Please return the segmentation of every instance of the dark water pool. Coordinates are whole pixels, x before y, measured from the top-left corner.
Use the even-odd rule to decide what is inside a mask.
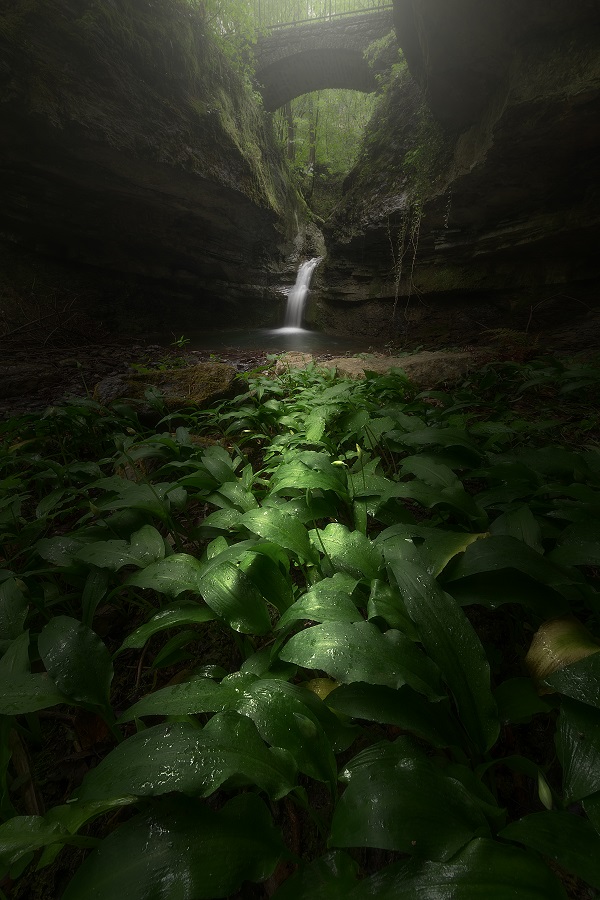
[[[358,336],[354,338],[335,336],[299,328],[281,328],[277,329],[266,329],[189,332],[184,336],[190,340],[184,347],[188,350],[193,350],[217,352],[227,349],[255,349],[268,352],[298,351],[320,353],[337,353],[366,351],[373,344],[372,339]],[[163,334],[161,342],[165,342]]]

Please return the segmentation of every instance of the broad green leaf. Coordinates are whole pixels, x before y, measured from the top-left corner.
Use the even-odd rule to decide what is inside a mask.
[[[11,679],[15,676],[24,675],[30,673],[29,646],[30,642],[29,631],[25,631],[20,634],[10,642],[0,660],[0,678],[7,680]]]
[[[127,565],[137,565],[137,559],[132,555],[130,544],[123,540],[110,540],[106,541],[98,541],[82,546],[74,556],[78,559],[90,565],[108,569],[115,572]]]
[[[492,535],[485,540],[475,542],[468,547],[463,555],[453,565],[446,581],[451,582],[465,577],[484,572],[506,569],[515,569],[544,584],[555,587],[571,583],[569,576],[559,567],[521,541],[508,535]]]
[[[380,506],[384,506],[390,499],[397,498],[413,500],[426,508],[432,508],[439,505],[447,505],[462,513],[480,527],[485,527],[486,519],[485,513],[477,504],[471,495],[466,492],[458,480],[452,485],[445,487],[438,485],[432,486],[416,479],[408,482],[393,483],[381,497]]]
[[[498,517],[493,523],[490,528],[491,533],[495,535],[508,535],[526,544],[539,554],[543,553],[542,535],[540,526],[528,506],[523,505],[509,510]]]
[[[111,833],[84,862],[68,886],[61,900],[114,900],[125,897],[132,900],[214,900],[227,897],[237,892],[245,881],[262,881],[270,875],[286,849],[263,801],[252,793],[233,797],[219,812],[209,809],[195,799],[173,798],[131,819]]]
[[[240,569],[247,575],[260,592],[267,602],[271,604],[281,613],[285,612],[293,601],[294,586],[287,569],[287,565],[283,565],[262,549],[269,546],[274,548],[275,545],[260,544],[242,555],[239,562]],[[289,558],[281,548],[277,548],[279,553],[285,554],[285,563],[289,565]]]
[[[562,702],[556,739],[557,753],[563,769],[564,801],[568,804],[581,800],[600,790],[600,711],[590,706],[565,698]]]
[[[415,550],[405,541],[392,548],[388,541],[385,552],[386,560],[402,594],[406,608],[414,623],[427,653],[438,666],[454,697],[462,724],[470,738],[481,751],[488,751],[498,738],[499,728],[496,705],[491,692],[489,664],[482,646],[473,628],[454,599],[444,592],[426,571]]]
[[[331,490],[344,499],[348,497],[345,481],[339,469],[333,466],[327,454],[322,454],[311,451],[304,451],[291,460],[280,465],[274,474],[270,484],[270,493],[278,493],[310,489]]]
[[[62,694],[47,674],[19,674],[12,676],[9,683],[5,683],[0,691],[0,715],[12,716],[34,712],[54,706],[61,703],[67,703],[68,699]]]
[[[348,685],[342,685],[327,695],[326,703],[331,709],[357,719],[393,725],[412,733],[436,747],[446,747],[460,744],[460,737],[449,713],[449,705],[441,701],[432,703],[406,685],[396,690],[386,686],[356,682]]]
[[[418,859],[396,863],[365,879],[347,895],[347,900],[414,900],[421,897],[425,900],[509,900],[566,900],[566,895],[560,883],[540,859],[538,855],[487,838],[476,838],[448,862],[424,862]]]
[[[258,504],[253,494],[245,489],[240,483],[228,481],[222,484],[218,489],[217,493],[227,500],[231,506],[242,512],[258,508]],[[214,502],[209,496],[208,502]],[[214,505],[222,505],[220,502]]]
[[[37,519],[42,519],[47,517],[53,509],[60,505],[63,498],[67,492],[64,488],[57,488],[44,497],[37,506],[35,513]]]
[[[423,455],[410,456],[403,458],[400,470],[402,474],[412,474],[422,481],[432,486],[449,487],[455,485],[458,481],[457,477],[453,471],[447,466],[441,463],[433,457],[422,454]]]
[[[549,704],[540,698],[531,679],[523,677],[516,677],[503,682],[499,686],[494,692],[495,699],[498,705],[498,713],[500,721],[505,724],[527,722],[535,715],[539,713],[548,713],[551,708]]]
[[[57,616],[50,620],[39,635],[38,642],[38,649],[44,665],[60,691],[71,700],[80,703],[88,704],[106,709],[113,673],[113,668],[110,655],[105,645],[89,627],[68,616]]]
[[[274,508],[264,507],[264,508],[248,511],[240,518],[240,524],[264,539],[279,545],[290,551],[302,560],[315,562],[317,558],[310,544],[308,532],[304,525],[286,513]]]
[[[183,625],[200,624],[214,620],[216,615],[209,608],[193,603],[178,603],[161,610],[146,623],[138,628],[127,637],[116,652],[117,654],[127,649],[142,648],[152,635],[163,630]]]
[[[295,767],[289,754],[285,750],[267,748],[250,719],[234,712],[224,712],[214,716],[201,731],[189,723],[176,723],[154,726],[132,736],[112,750],[85,778],[77,793],[78,802],[126,796],[154,796],[174,791],[202,797],[208,797],[229,779],[234,777],[256,785],[273,799],[284,797],[294,786]]]
[[[218,712],[235,708],[246,687],[257,679],[255,675],[236,673],[219,683],[205,676],[196,676],[188,681],[162,688],[141,699],[127,710],[119,719],[119,723],[148,715],[181,716],[210,712]]]
[[[16,816],[0,826],[0,877],[6,876],[14,864],[23,856],[49,844],[57,842],[62,843],[69,837],[68,832],[57,823],[48,823],[40,816]]]
[[[39,556],[44,560],[60,567],[67,567],[72,565],[79,549],[83,546],[84,542],[68,535],[62,535],[52,538],[45,538],[36,542],[35,548]]]
[[[200,581],[203,569],[199,561],[189,554],[177,553],[153,563],[128,578],[126,584],[138,587],[151,589],[169,596],[175,597],[187,590],[200,593]]]
[[[335,569],[347,573],[353,577],[360,578],[364,577],[370,580],[376,577],[382,565],[382,558],[380,552],[366,536],[358,531],[350,531],[346,526],[336,523],[331,523],[324,529],[317,529],[311,533],[311,539],[314,547],[327,557]]]
[[[414,541],[418,547],[419,553],[425,564],[428,572],[436,577],[443,571],[450,560],[467,549],[471,544],[480,539],[488,537],[487,533],[469,533],[449,531],[441,528],[433,528],[425,526],[397,524],[389,527],[379,534],[374,543],[383,550],[386,541],[402,539]]]
[[[144,567],[165,557],[165,542],[159,531],[151,525],[145,525],[131,535],[131,554],[136,560],[137,565]],[[168,495],[172,500],[172,491]]]
[[[297,686],[273,679],[260,679],[251,674],[235,673],[218,684],[208,678],[196,678],[189,682],[164,688],[151,694],[134,705],[121,717],[120,722],[147,715],[186,715],[210,712],[234,711],[246,716],[254,722],[262,739],[273,746],[289,751],[300,770],[318,780],[334,783],[336,768],[330,740],[326,735],[319,717],[313,712],[314,699],[309,692]],[[329,715],[327,708],[323,707],[322,714]]]
[[[28,609],[28,604],[23,592],[18,585],[14,578],[9,578],[0,584],[0,641],[11,641],[19,636],[23,631]]]
[[[81,617],[84,624],[91,627],[96,609],[98,605],[105,596],[108,590],[110,577],[109,570],[91,566],[88,573],[82,594],[81,607]]]
[[[344,573],[336,573],[330,578],[326,578],[318,582],[283,614],[276,626],[279,629],[299,620],[308,620],[318,622],[332,621],[351,622],[361,621],[363,617],[350,597],[358,584],[357,580]]]
[[[566,528],[558,540],[556,549],[547,556],[553,562],[562,566],[600,566],[600,523],[594,523],[588,521],[574,524]]]
[[[538,812],[510,824],[500,832],[499,836],[505,839],[519,842],[553,860],[566,870],[577,875],[596,888],[600,888],[600,837],[590,822],[578,816],[565,812]]]
[[[377,578],[371,582],[371,590],[367,606],[367,619],[372,620],[381,619],[388,627],[397,628],[413,641],[419,642],[419,638],[413,623],[409,616],[397,586],[391,584],[386,580]]]
[[[329,783],[335,788],[336,764],[331,745],[318,719],[307,705],[308,692],[286,682],[271,680],[259,680],[247,687],[235,706],[238,712],[251,718],[262,738],[274,747],[281,747],[289,752],[300,770],[311,777]]]
[[[358,864],[342,851],[332,851],[325,856],[306,864],[302,864],[296,872],[282,884],[273,896],[273,900],[346,900],[348,893],[357,883],[357,876]]]
[[[395,688],[407,684],[431,698],[438,697],[438,673],[431,661],[407,638],[398,631],[391,629],[383,635],[372,623],[364,621],[356,623],[334,622],[308,628],[292,637],[280,652],[280,658],[308,669],[322,670],[341,683],[363,682],[386,685]]]
[[[174,488],[174,484],[166,483],[145,484],[133,482],[118,476],[113,476],[94,483],[93,487],[107,491],[108,495],[95,500],[94,505],[101,510],[136,509],[142,510],[166,521],[169,514],[169,502],[166,496],[169,490]]]
[[[239,567],[228,561],[224,561],[217,566],[206,568],[200,580],[200,592],[208,606],[212,609],[236,631],[253,634],[264,634],[271,629],[270,617],[265,599],[250,579]]]
[[[477,604],[493,609],[508,603],[518,603],[533,611],[536,617],[543,619],[564,615],[570,608],[568,600],[552,588],[516,570],[506,569],[484,572],[444,583],[444,587],[456,600],[462,606]],[[450,572],[454,565],[451,561],[449,568]],[[440,578],[447,577],[445,571]]]
[[[468,792],[461,782],[445,775],[408,738],[401,738],[393,744],[383,743],[372,746],[353,759],[344,773],[349,783],[334,812],[330,841],[334,847],[372,847],[400,851],[429,859],[448,860],[474,837],[489,835],[489,826],[477,799]]]
[[[545,681],[549,686],[565,696],[600,709],[600,653],[595,653],[579,660],[545,677]]]

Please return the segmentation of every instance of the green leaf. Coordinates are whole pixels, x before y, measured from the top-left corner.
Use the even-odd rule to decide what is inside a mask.
[[[336,621],[347,622],[362,621],[363,617],[350,597],[358,584],[357,580],[344,573],[336,573],[330,578],[326,578],[318,582],[283,614],[277,624],[278,629],[300,620],[308,620],[316,622]]]
[[[310,451],[305,451],[297,454],[291,461],[279,465],[270,483],[270,493],[276,493],[312,489],[331,490],[344,499],[348,499],[348,493],[344,478],[339,469],[333,466],[327,454]]]
[[[495,535],[508,535],[526,544],[539,554],[543,553],[543,546],[540,526],[527,505],[520,505],[514,509],[509,510],[498,517],[493,523],[490,528],[491,533]]]
[[[488,538],[471,544],[453,566],[447,581],[451,582],[465,577],[484,572],[506,569],[515,569],[544,584],[554,587],[572,583],[572,579],[559,567],[521,541],[508,535],[492,535]]]
[[[201,593],[200,582],[203,568],[199,561],[189,554],[177,553],[153,563],[144,569],[131,575],[125,583],[136,587],[152,589],[168,596],[176,597],[184,591],[189,590],[195,593]]]
[[[148,715],[183,716],[208,712],[215,712],[234,709],[246,686],[257,678],[253,675],[237,673],[219,683],[205,676],[196,676],[186,682],[165,687],[153,692],[130,707],[119,719],[119,723]]]
[[[290,551],[302,560],[314,562],[318,559],[310,545],[308,532],[304,525],[289,515],[276,508],[265,507],[260,509],[251,510],[242,515],[239,523],[254,533],[265,539],[281,546]]]
[[[358,531],[350,531],[346,526],[336,523],[331,523],[324,529],[317,529],[311,533],[311,539],[314,547],[324,553],[336,570],[345,572],[354,577],[359,578],[365,577],[370,580],[376,577],[382,565],[382,558],[380,552],[366,536]]]
[[[470,794],[461,782],[442,773],[428,757],[407,738],[400,738],[394,744],[382,743],[372,746],[354,758],[343,773],[349,783],[334,812],[330,841],[333,846],[350,847],[373,847],[404,852],[429,859],[447,860],[475,836],[489,836],[489,826],[477,799]]]
[[[565,803],[569,804],[583,799],[600,790],[600,711],[590,706],[565,698],[562,703],[556,740],[557,751],[563,770],[563,786]]]
[[[271,629],[270,617],[265,599],[248,576],[240,568],[228,561],[224,561],[218,565],[206,569],[200,580],[200,592],[208,605],[236,631],[253,634],[264,634]]]
[[[407,684],[431,698],[438,697],[438,672],[431,662],[412,642],[399,632],[391,629],[383,635],[372,623],[363,621],[356,623],[335,622],[311,627],[293,636],[279,653],[281,659],[311,669],[322,670],[341,683],[363,682],[386,685],[395,688]]]
[[[235,777],[256,785],[273,799],[284,797],[294,786],[295,767],[288,753],[283,750],[266,748],[251,720],[234,712],[224,712],[214,716],[201,731],[189,723],[176,723],[154,726],[132,736],[112,750],[84,779],[77,796],[79,802],[129,796],[154,796],[174,791],[202,797],[208,797],[229,779]]]
[[[566,895],[560,883],[536,855],[502,843],[483,838],[478,838],[472,841],[451,860],[446,862],[426,862],[416,859],[391,865],[361,882],[358,887],[347,895],[347,900],[414,900],[418,897],[428,900],[506,900],[511,897],[523,900],[566,900]]]
[[[582,878],[596,888],[600,888],[600,837],[590,823],[584,819],[566,812],[538,812],[510,824],[499,833],[500,837],[518,842],[552,859],[565,869]]]
[[[434,457],[423,455],[410,456],[403,458],[401,466],[401,474],[412,474],[422,481],[431,486],[450,487],[457,483],[458,479],[454,472],[447,466],[441,463]]]
[[[473,628],[454,599],[444,592],[433,578],[427,573],[416,552],[406,541],[392,548],[388,542],[385,552],[386,560],[402,594],[406,608],[414,623],[427,653],[438,666],[454,697],[462,724],[471,739],[481,751],[488,751],[498,738],[499,728],[496,705],[491,692],[489,664],[482,646]]]
[[[271,817],[263,801],[253,794],[243,794],[232,799],[218,812],[188,798],[173,798],[135,817],[119,827],[86,859],[68,886],[61,900],[113,900],[122,896],[132,900],[214,900],[235,894],[245,881],[263,881],[272,873],[279,859],[286,851],[279,832],[273,827]]]
[[[143,647],[152,635],[161,631],[183,625],[200,624],[214,620],[216,615],[209,608],[193,603],[178,603],[163,609],[151,618],[146,624],[139,627],[124,640],[115,655],[129,649]]]
[[[560,693],[573,699],[600,709],[600,653],[596,652],[545,677],[545,682]]]
[[[506,680],[495,690],[494,694],[498,707],[499,720],[504,724],[511,723],[522,723],[530,721],[533,716],[540,713],[549,713],[551,706],[539,696],[531,679],[523,677],[518,677]]]
[[[346,900],[348,893],[357,884],[357,874],[358,866],[348,855],[341,851],[333,851],[322,857],[307,864],[302,864],[296,873],[286,880],[273,896],[273,900]]]
[[[54,706],[58,704],[68,702],[67,698],[61,693],[46,673],[41,674],[24,674],[13,676],[8,684],[4,684],[0,690],[0,714],[10,716],[34,712]]]
[[[0,826],[0,877],[5,876],[16,862],[23,856],[40,848],[56,842],[63,843],[63,839],[69,837],[68,832],[57,823],[49,823],[39,816],[16,816]]]
[[[19,636],[23,631],[28,609],[28,604],[23,593],[14,578],[9,578],[0,585],[0,641],[11,641]]]
[[[239,562],[240,567],[258,589],[267,602],[271,604],[282,614],[293,602],[294,587],[287,568],[289,560],[285,551],[273,544],[259,544],[251,550],[242,555]],[[270,555],[267,548],[274,549],[285,557],[285,561],[278,560]]]
[[[430,703],[424,697],[405,685],[396,690],[389,687],[356,682],[338,687],[327,696],[326,703],[331,709],[354,718],[396,726],[415,735],[433,745],[441,748],[460,744],[460,737],[449,713],[449,705],[441,701]]]
[[[127,565],[134,565],[138,562],[131,554],[130,544],[124,540],[110,540],[106,541],[98,541],[82,546],[73,557],[88,564],[108,569],[115,572]]]
[[[261,737],[274,747],[281,747],[289,752],[300,770],[316,780],[329,782],[334,789],[337,769],[331,745],[319,721],[307,704],[310,696],[307,691],[283,681],[259,680],[247,686],[234,708],[241,714],[248,716],[255,724]]]
[[[67,616],[57,616],[50,620],[39,635],[38,642],[38,650],[48,672],[61,692],[71,700],[80,703],[88,704],[106,709],[113,675],[113,668],[109,652],[98,636],[88,627],[77,620]]]
[[[552,553],[548,554],[548,559],[561,566],[600,566],[600,524],[587,521],[574,524],[566,528],[559,538],[556,548]]]
[[[437,577],[454,557],[466,550],[468,546],[477,540],[488,536],[484,533],[469,533],[449,531],[439,528],[433,528],[424,526],[397,524],[391,526],[380,533],[374,543],[383,551],[386,541],[402,539],[415,541],[428,572]]]
[[[97,606],[107,593],[110,579],[109,570],[91,566],[87,576],[82,595],[82,620],[85,625],[91,627]]]

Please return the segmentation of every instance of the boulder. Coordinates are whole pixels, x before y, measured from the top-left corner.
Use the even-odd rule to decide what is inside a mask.
[[[160,394],[166,408],[170,411],[188,407],[201,408],[214,401],[229,395],[232,391],[237,372],[231,365],[219,362],[205,362],[183,368],[179,368],[130,373],[108,377],[99,382],[94,391],[95,399],[104,404],[120,399],[144,400],[148,388],[153,388]]]

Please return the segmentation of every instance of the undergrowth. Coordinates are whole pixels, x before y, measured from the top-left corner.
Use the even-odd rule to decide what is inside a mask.
[[[267,370],[249,374],[245,392],[210,409],[165,416],[153,430],[141,425],[134,402],[103,407],[88,398],[2,425],[0,528],[4,556],[0,576],[0,873],[2,896],[33,896],[35,885],[62,884],[56,872],[69,875],[63,899],[127,897],[131,900],[273,896],[279,900],[395,898],[551,898],[593,896],[600,883],[600,703],[599,676],[600,454],[593,412],[600,376],[595,366],[542,361],[488,366],[452,392],[418,393],[400,372],[352,383],[312,368],[275,378]]]

